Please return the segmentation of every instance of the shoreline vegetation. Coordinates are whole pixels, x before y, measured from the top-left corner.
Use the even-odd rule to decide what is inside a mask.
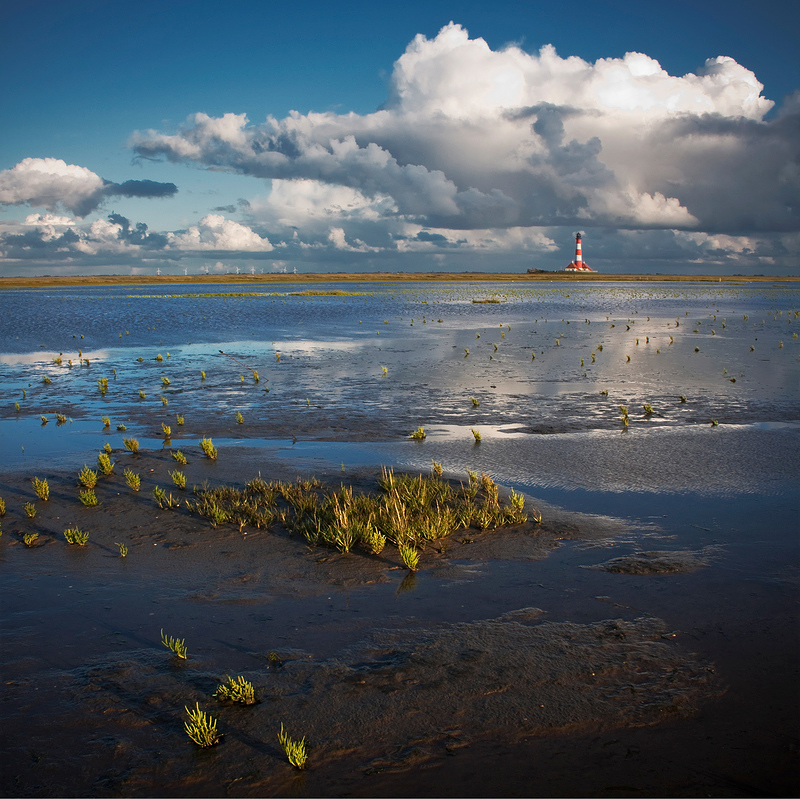
[[[438,272],[419,272],[310,273],[296,274],[278,273],[258,274],[136,275],[66,275],[0,276],[0,289],[61,287],[95,285],[136,285],[211,284],[229,283],[233,284],[322,283],[382,282],[389,283],[420,282],[530,282],[555,281],[581,282],[680,282],[745,284],[750,283],[800,282],[800,276],[778,275],[718,275],[573,273],[553,271],[534,273]]]

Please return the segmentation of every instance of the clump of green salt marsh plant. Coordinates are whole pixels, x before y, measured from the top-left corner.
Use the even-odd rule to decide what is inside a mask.
[[[172,458],[178,463],[182,465],[187,465],[188,462],[184,454],[180,450],[176,450],[172,452]]]
[[[45,415],[41,415],[40,418],[41,418],[42,426],[45,426],[48,422],[49,421]]]
[[[89,536],[88,532],[81,531],[78,527],[70,527],[64,530],[64,536],[68,544],[72,545],[85,546],[88,540]]]
[[[171,426],[167,425],[162,422],[161,424],[162,432],[166,440],[171,438]]]
[[[299,741],[292,740],[286,732],[282,723],[278,735],[278,739],[290,764],[300,770],[304,769],[307,759],[307,755],[305,747],[305,737]]]
[[[477,444],[481,442],[481,435],[479,431],[475,429],[471,428],[470,429],[473,435],[475,443]]]
[[[183,490],[186,488],[186,475],[178,470],[170,471],[169,473],[175,485],[179,488]]]
[[[15,401],[15,408],[16,412],[20,412],[21,409],[18,401]]]
[[[418,441],[424,440],[426,437],[426,433],[424,432],[424,428],[421,426],[411,433],[409,437],[413,440]]]
[[[125,448],[129,450],[134,455],[138,454],[139,450],[139,443],[137,439],[133,438],[124,438],[123,441]]]
[[[208,438],[204,438],[198,443],[201,449],[206,457],[212,460],[217,460],[217,451],[213,444],[212,439]]]
[[[164,396],[162,396],[161,399],[162,405],[166,407],[169,403],[168,398]]]
[[[128,554],[128,550],[127,546],[123,543],[119,543],[115,542],[119,549],[119,553],[121,558],[125,558]]]
[[[189,720],[184,722],[186,734],[199,746],[205,748],[215,745],[220,739],[220,735],[217,730],[217,720],[207,714],[206,712],[199,709],[199,703],[196,703],[196,708],[192,710],[185,706],[185,710],[189,717]]]
[[[240,703],[246,705],[253,705],[256,701],[256,695],[253,685],[242,676],[234,678],[226,675],[226,682],[219,684],[213,696],[221,700],[225,700]]]
[[[79,498],[82,504],[87,507],[96,507],[99,503],[95,491],[89,487],[85,489],[79,490]]]
[[[50,377],[46,375],[43,378],[43,383],[46,385],[48,385],[52,383],[52,381]]]
[[[176,421],[177,425],[182,426],[183,426],[185,420],[183,415],[177,414],[176,417]]]
[[[103,397],[107,393],[108,387],[108,377],[103,377],[97,381],[98,386],[101,394]]]
[[[85,464],[84,465],[83,469],[79,472],[78,477],[80,484],[87,488],[94,488],[97,483],[97,472],[91,469]]]
[[[38,539],[39,538],[39,534],[35,532],[30,533],[23,534],[23,542],[25,546],[30,548],[35,546]]]
[[[621,420],[624,427],[628,427],[629,423],[628,410],[627,406],[621,404],[619,407],[621,415]]]
[[[443,474],[443,469],[442,464],[433,460],[432,463],[432,473],[436,478],[441,478]]]
[[[167,648],[172,651],[174,655],[180,659],[187,659],[187,648],[185,643],[185,639],[178,639],[171,636],[167,636],[162,627],[161,632],[161,643]]]
[[[113,471],[114,463],[110,459],[109,455],[104,452],[98,454],[97,462],[98,460],[98,467],[101,473],[106,476],[110,475]]]
[[[154,360],[158,362],[162,362],[163,361],[163,357],[159,352],[155,358]]]
[[[113,452],[111,445],[107,442],[105,442],[103,446],[102,450],[105,454],[109,455]]]
[[[152,493],[159,507],[163,509],[172,509],[178,507],[181,501],[173,497],[171,493],[167,494],[160,486],[155,486]]]
[[[139,390],[138,394],[139,394],[140,399],[142,399],[142,400],[146,399],[146,394],[143,390]]]
[[[399,553],[404,564],[411,572],[416,571],[418,568],[420,556],[418,550],[413,545],[401,543],[398,546]]]
[[[201,380],[204,381],[206,380],[206,375],[205,371],[201,371]]]
[[[240,411],[236,411],[236,420],[238,424],[244,424],[244,418]]]
[[[472,403],[473,407],[479,407],[480,405],[480,401],[476,398],[472,396],[471,395],[470,399]]]
[[[36,506],[32,503],[28,502],[23,504],[23,509],[28,518],[35,518],[36,514]]]
[[[139,491],[141,484],[141,478],[139,474],[134,472],[129,469],[124,469],[124,475],[126,480],[126,484],[134,491]]]
[[[56,414],[57,426],[60,426],[66,423],[68,420],[67,416],[63,414],[57,413]]]
[[[0,517],[5,516],[6,510],[6,506],[5,501],[1,496],[0,499]]]
[[[116,426],[117,431],[123,432],[127,430],[126,425],[125,425],[121,423],[117,425]]]
[[[645,403],[642,405],[644,412],[645,416],[649,416],[653,415],[654,411],[652,407],[649,403]]]
[[[111,424],[110,418],[106,416],[105,416],[100,419],[103,423],[104,427],[104,429],[106,429],[110,428]]]
[[[47,479],[41,479],[37,477],[33,477],[31,482],[35,493],[42,501],[48,501],[49,497],[49,487]]]
[[[164,387],[170,386],[171,382],[168,377],[162,375],[161,380]]]

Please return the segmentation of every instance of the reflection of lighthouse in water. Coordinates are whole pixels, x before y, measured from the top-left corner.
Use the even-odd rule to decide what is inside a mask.
[[[573,261],[567,266],[565,271],[572,272],[595,272],[583,261],[582,254],[582,237],[580,232],[576,232],[576,240],[575,257]]]

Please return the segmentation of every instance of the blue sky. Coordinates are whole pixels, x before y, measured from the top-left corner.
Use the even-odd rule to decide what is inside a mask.
[[[315,2],[295,6],[265,2],[22,2],[0,11],[0,66],[3,90],[0,154],[0,274],[190,271],[494,270],[559,269],[571,260],[574,231],[584,230],[584,258],[603,272],[798,273],[800,241],[800,62],[795,33],[800,15],[797,4],[576,2],[568,4],[503,2],[349,3],[341,7]]]

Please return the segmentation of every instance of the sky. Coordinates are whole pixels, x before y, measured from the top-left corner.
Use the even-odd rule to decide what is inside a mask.
[[[765,0],[759,3],[673,0],[670,4],[576,0],[571,3],[413,1],[387,6],[361,0],[344,4],[194,1],[4,0],[0,10],[0,275],[425,271],[523,272],[529,268],[561,270],[573,259],[575,232],[582,231],[584,260],[604,273],[800,274],[800,3]]]

